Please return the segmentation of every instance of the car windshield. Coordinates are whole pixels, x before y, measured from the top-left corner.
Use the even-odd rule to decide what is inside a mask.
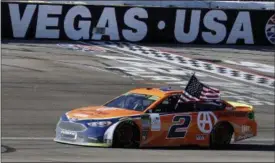
[[[140,94],[134,94],[130,93],[132,94],[125,94],[119,97],[104,105],[104,106],[109,107],[114,107],[121,108],[138,111],[143,111],[147,108],[153,103],[157,100],[159,99],[159,97],[150,95]]]

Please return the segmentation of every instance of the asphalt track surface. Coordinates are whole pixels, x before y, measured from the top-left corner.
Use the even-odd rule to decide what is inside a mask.
[[[256,113],[256,117],[259,123],[259,135],[256,137],[238,144],[234,144],[229,148],[221,151],[202,149],[191,147],[156,149],[113,149],[85,147],[61,144],[53,142],[54,132],[55,126],[61,114],[73,108],[90,105],[99,105],[132,88],[150,86],[164,86],[165,82],[146,79],[144,80],[128,75],[121,71],[114,71],[105,67],[116,66],[132,66],[116,61],[96,56],[96,55],[115,56],[124,56],[125,54],[112,51],[98,52],[82,52],[58,47],[55,42],[42,42],[12,41],[4,40],[2,43],[2,112],[1,116],[2,124],[2,143],[7,151],[2,154],[2,161],[5,162],[34,162],[40,161],[44,162],[48,161],[77,162],[98,162],[102,161],[117,162],[136,162],[140,161],[169,162],[197,161],[198,162],[224,161],[237,162],[243,161],[248,162],[274,162],[274,105],[270,105],[263,103],[259,106],[255,106]],[[241,59],[244,53],[248,61],[259,57],[263,62],[274,66],[274,52],[270,49],[261,50],[247,49],[237,49],[229,47],[222,49],[203,47],[168,47],[163,50],[172,51],[170,50],[185,51],[179,55],[197,54],[198,52],[203,50],[211,53],[210,59],[218,58],[219,54],[227,53],[235,60]],[[267,91],[275,91],[271,89],[262,88],[263,94],[260,100],[268,99],[274,103],[274,95],[264,94]],[[206,81],[214,80],[209,76],[201,77]],[[246,92],[245,96],[253,96]],[[248,85],[252,87],[258,86]]]

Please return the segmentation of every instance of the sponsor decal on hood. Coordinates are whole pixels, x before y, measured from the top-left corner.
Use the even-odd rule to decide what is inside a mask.
[[[120,108],[107,107],[103,106],[94,106],[90,107],[86,107],[75,109],[71,111],[66,114],[69,119],[85,120],[90,119],[104,119],[117,118],[127,116],[131,116],[138,115],[142,114],[142,112]]]

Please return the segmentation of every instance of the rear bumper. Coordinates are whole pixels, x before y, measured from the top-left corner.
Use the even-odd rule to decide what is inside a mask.
[[[235,128],[235,135],[234,140],[235,142],[243,140],[257,136],[258,125],[256,121],[249,121],[249,123],[247,123],[238,127],[239,128]]]

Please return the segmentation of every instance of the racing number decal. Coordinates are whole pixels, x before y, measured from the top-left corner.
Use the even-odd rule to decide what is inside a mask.
[[[190,124],[191,120],[191,116],[189,115],[178,115],[180,116],[175,116],[172,121],[172,123],[178,122],[178,124],[172,125],[169,130],[168,133],[167,138],[184,138],[187,132],[187,130]]]

